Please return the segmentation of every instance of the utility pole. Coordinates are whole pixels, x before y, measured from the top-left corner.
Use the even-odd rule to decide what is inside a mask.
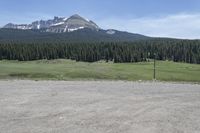
[[[156,53],[154,53],[154,70],[153,79],[156,80]]]

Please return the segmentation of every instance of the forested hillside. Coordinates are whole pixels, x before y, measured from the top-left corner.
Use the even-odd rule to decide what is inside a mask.
[[[23,42],[18,41],[2,42],[0,44],[0,59],[17,60],[24,61],[44,59],[56,59],[61,58],[66,59],[70,59],[78,61],[94,62],[100,60],[113,61],[117,63],[128,62],[135,62],[146,61],[154,58],[154,52],[156,55],[156,59],[161,60],[172,60],[176,62],[183,62],[200,64],[200,41],[196,40],[186,40],[164,39],[153,39],[148,40],[120,42],[115,41],[111,42],[101,42],[97,41],[85,42],[67,42],[56,40],[37,41],[37,40],[33,41]]]

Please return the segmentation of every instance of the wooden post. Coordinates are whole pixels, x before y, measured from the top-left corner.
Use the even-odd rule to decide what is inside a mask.
[[[153,79],[156,80],[156,54],[154,52],[154,70]]]

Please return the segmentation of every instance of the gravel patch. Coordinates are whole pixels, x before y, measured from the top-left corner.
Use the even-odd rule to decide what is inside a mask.
[[[0,132],[3,133],[200,133],[200,85],[196,84],[192,84],[151,82],[135,82],[113,81],[47,81],[10,80],[6,81],[0,81]]]

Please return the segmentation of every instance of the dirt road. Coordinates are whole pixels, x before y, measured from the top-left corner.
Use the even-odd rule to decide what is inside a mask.
[[[200,133],[200,85],[190,84],[147,82],[142,83],[136,82],[110,81],[28,81],[21,80],[17,81],[0,81],[0,132],[3,133]]]

